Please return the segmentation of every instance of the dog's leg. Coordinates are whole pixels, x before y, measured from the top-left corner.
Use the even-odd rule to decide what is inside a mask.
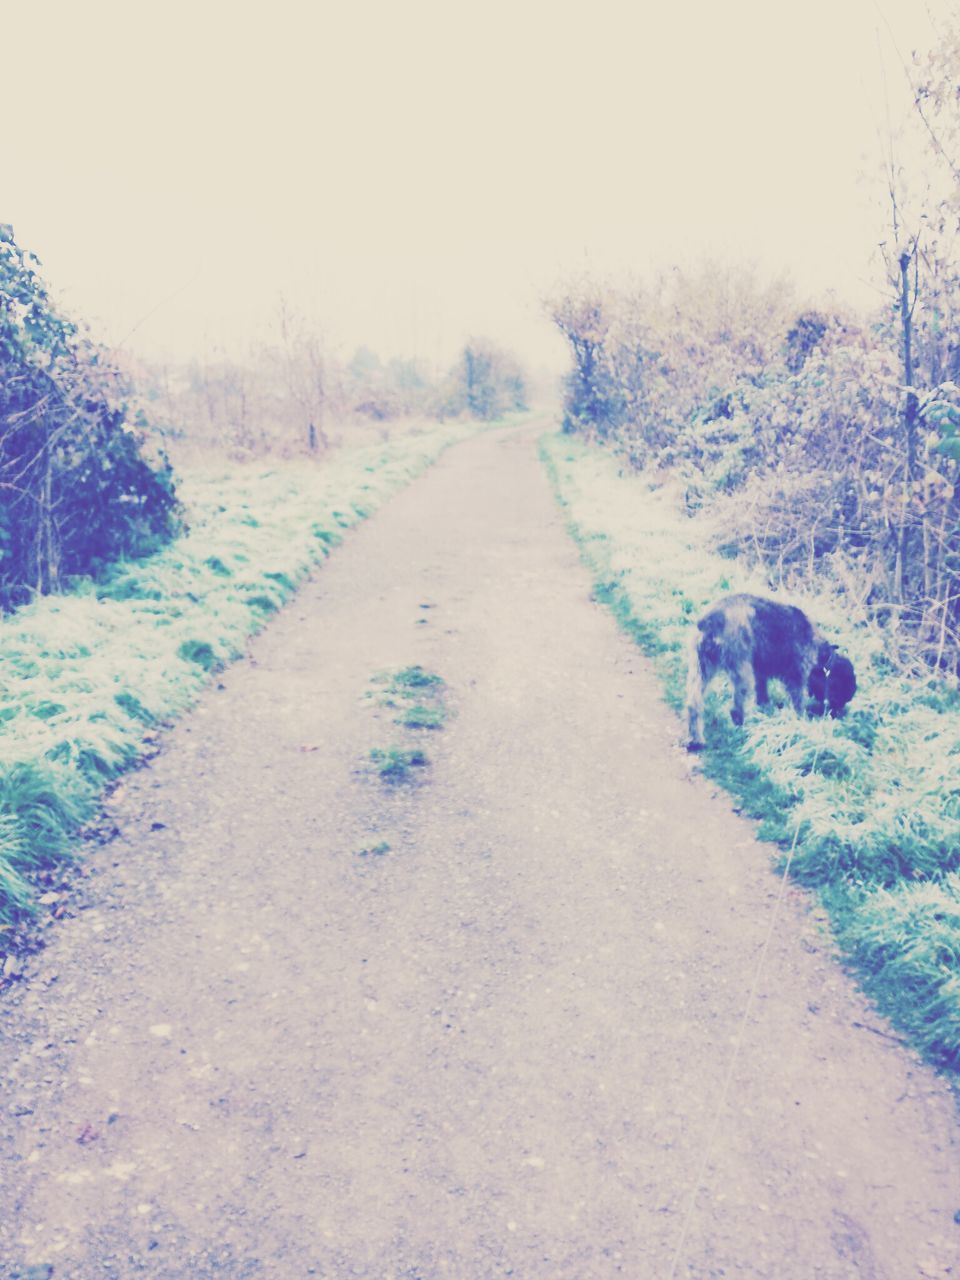
[[[804,679],[804,669],[798,666],[793,668],[783,676],[783,682],[786,688],[796,714],[802,717],[805,712],[805,688],[809,681]]]
[[[786,682],[786,687],[796,714],[802,718],[805,713],[805,703],[803,695],[803,687],[802,682],[795,682]]]
[[[731,673],[734,693],[733,706],[731,710],[731,718],[736,726],[742,726],[747,703],[755,697],[756,689],[753,665],[751,661],[744,659],[735,668]]]
[[[758,670],[755,664],[753,668],[755,687],[755,691],[756,701],[759,706],[765,706],[769,703],[768,682],[768,678],[766,674]]]

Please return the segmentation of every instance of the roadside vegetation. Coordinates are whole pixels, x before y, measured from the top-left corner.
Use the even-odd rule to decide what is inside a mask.
[[[853,625],[837,599],[792,596],[851,654],[861,684],[844,720],[797,718],[789,704],[768,714],[755,710],[741,730],[729,721],[729,698],[719,683],[707,696],[704,771],[732,791],[744,813],[760,821],[759,835],[787,849],[795,843],[791,875],[818,892],[841,944],[858,963],[866,988],[880,1007],[936,1063],[960,1070],[960,697],[936,677],[902,674],[887,659],[881,629]],[[747,590],[770,594],[769,582],[743,558],[728,558],[716,551],[717,526],[708,513],[686,514],[683,486],[624,469],[616,457],[563,434],[544,438],[542,454],[583,555],[595,576],[596,594],[654,663],[672,706],[680,713],[684,701],[685,645],[690,625],[707,604],[723,593]]]
[[[656,664],[672,706],[682,709],[685,638],[699,613],[720,594],[744,590],[792,598],[832,635],[855,662],[860,688],[844,720],[800,720],[789,710],[753,714],[736,730],[718,693],[708,697],[706,771],[732,791],[766,837],[791,850],[790,874],[819,893],[840,941],[859,966],[865,986],[877,1003],[935,1062],[960,1070],[960,430],[960,97],[960,40],[952,18],[937,49],[907,69],[913,106],[915,172],[897,162],[901,139],[889,138],[884,162],[880,307],[869,315],[802,300],[787,282],[764,283],[748,270],[679,267],[641,283],[581,278],[556,291],[547,308],[569,349],[562,436],[544,442],[544,456],[596,584],[596,593]]]
[[[71,593],[40,598],[0,621],[0,923],[8,928],[34,903],[36,878],[70,857],[73,839],[92,815],[104,787],[137,759],[160,726],[191,703],[210,676],[242,653],[248,636],[262,626],[352,527],[430,464],[446,446],[470,433],[469,425],[450,423],[371,448],[336,455],[319,469],[290,464],[197,471],[181,476],[179,490],[189,531],[149,558],[118,563],[95,578],[75,579]],[[412,706],[424,704],[423,689],[414,686]]]

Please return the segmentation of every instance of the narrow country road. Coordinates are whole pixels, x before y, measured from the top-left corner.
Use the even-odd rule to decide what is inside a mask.
[[[187,718],[165,735],[160,755],[117,790],[104,821],[119,833],[92,856],[81,904],[0,1005],[0,1276],[59,1280],[368,1277],[384,1280],[586,1280],[706,1277],[890,1280],[960,1276],[960,1130],[948,1087],[893,1038],[844,975],[803,894],[787,892],[743,1033],[740,1023],[779,888],[766,848],[692,767],[645,663],[597,604],[538,464],[533,434],[489,432],[457,447],[350,538]],[[414,663],[443,677],[450,717],[440,731],[399,729],[372,678]],[[399,785],[380,781],[369,752],[419,745],[431,761]],[[725,1106],[719,1104],[732,1049],[740,1041]]]

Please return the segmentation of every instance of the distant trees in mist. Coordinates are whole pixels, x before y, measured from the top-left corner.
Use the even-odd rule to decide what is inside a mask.
[[[477,419],[490,421],[510,411],[523,410],[528,407],[525,376],[518,361],[510,354],[487,340],[471,339],[464,347],[460,360],[449,380],[452,384],[449,391],[450,407],[456,412],[467,412]]]
[[[282,455],[315,454],[346,440],[365,426],[386,430],[394,423],[415,419],[439,420],[464,415],[487,421],[527,406],[529,380],[518,359],[486,338],[471,338],[452,367],[439,370],[409,356],[384,359],[369,346],[360,346],[346,359],[334,353],[319,333],[287,307],[282,305],[270,339],[251,347],[244,359],[216,355],[183,363],[139,365],[136,379],[146,393],[148,415],[164,425],[176,452],[196,450],[226,451],[238,457],[269,453]]]

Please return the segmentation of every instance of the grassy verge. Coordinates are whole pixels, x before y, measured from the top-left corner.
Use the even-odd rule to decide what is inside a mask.
[[[180,490],[188,511],[190,532],[150,559],[116,567],[105,580],[78,582],[70,594],[41,600],[0,621],[0,929],[7,929],[32,908],[36,877],[70,856],[72,840],[94,811],[105,785],[138,758],[155,725],[169,720],[191,703],[212,673],[241,654],[249,635],[260,628],[350,528],[428,466],[446,446],[469,434],[470,427],[448,425],[382,445],[337,455],[321,466],[285,465],[189,473],[181,477]]]
[[[861,688],[844,720],[799,720],[789,708],[751,714],[742,730],[731,725],[723,692],[708,696],[706,724],[709,749],[701,756],[702,769],[737,796],[744,811],[761,822],[760,835],[785,847],[799,830],[791,874],[819,892],[840,943],[857,963],[864,987],[879,1006],[936,1064],[960,1071],[960,699],[938,682],[902,679],[885,664],[876,636],[847,624],[830,600],[798,601],[838,640],[855,661]],[[597,594],[655,663],[670,703],[679,710],[683,700],[685,638],[692,620],[711,600],[728,591],[750,590],[770,594],[769,585],[737,561],[713,552],[706,527],[682,514],[674,494],[639,475],[621,473],[616,458],[562,435],[544,437],[541,454],[583,556],[595,576]]]

